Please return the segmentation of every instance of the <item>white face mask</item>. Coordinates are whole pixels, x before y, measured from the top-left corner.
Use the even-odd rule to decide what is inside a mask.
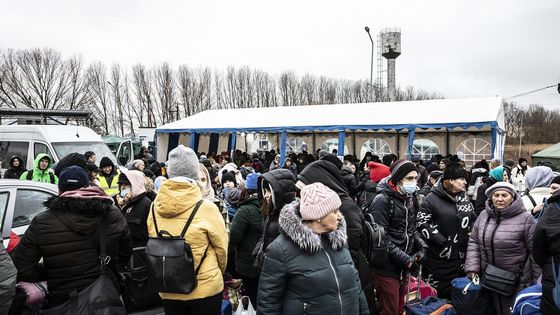
[[[120,196],[124,198],[125,196],[126,198],[127,194],[132,190],[129,188],[127,188],[120,191]]]
[[[418,190],[417,183],[415,182],[403,182],[402,188],[404,192],[408,194],[412,194],[416,192]]]

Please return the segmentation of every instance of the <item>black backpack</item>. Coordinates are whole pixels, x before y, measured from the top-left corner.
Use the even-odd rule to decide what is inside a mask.
[[[362,238],[361,247],[370,265],[374,267],[381,267],[389,263],[388,248],[385,243],[385,232],[384,228],[376,223],[370,210],[373,200],[372,200],[367,204],[362,207],[364,217],[363,230],[364,232]],[[389,211],[389,220],[394,216],[394,200],[386,194],[386,197],[390,204]]]
[[[27,173],[26,179],[28,180],[32,180],[33,176],[33,170],[29,170]],[[55,184],[55,177],[53,173],[49,172],[48,173],[50,177],[50,182],[51,184]]]
[[[203,202],[201,199],[194,208],[180,235],[181,236],[173,236],[167,231],[158,229],[153,204],[151,210],[155,229],[158,237],[150,237],[147,243],[145,251],[146,257],[146,263],[148,270],[148,280],[153,290],[162,293],[166,293],[189,294],[197,287],[197,276],[200,268],[207,255],[208,246],[202,257],[198,266],[194,269],[194,261],[191,246],[185,241],[184,236],[196,213]]]

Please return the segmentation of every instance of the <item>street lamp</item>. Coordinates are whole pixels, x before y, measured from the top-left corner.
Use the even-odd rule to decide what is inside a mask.
[[[372,49],[371,50],[371,61],[370,78],[370,85],[373,86],[373,70],[374,52],[374,43],[370,33],[370,30],[368,26],[367,27],[366,25],[365,30],[367,33],[371,42]]]

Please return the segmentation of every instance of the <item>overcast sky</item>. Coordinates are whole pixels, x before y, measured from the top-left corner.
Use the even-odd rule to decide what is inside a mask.
[[[388,26],[402,29],[402,54],[396,61],[396,83],[402,87],[409,85],[429,91],[442,93],[447,97],[463,97],[501,95],[507,97],[560,82],[560,0],[525,0],[475,1],[470,0],[388,1],[292,1],[165,1],[131,0],[125,1],[37,0],[27,1],[3,1],[0,10],[0,48],[16,48],[49,47],[60,51],[66,56],[80,54],[87,63],[100,60],[108,64],[116,62],[129,66],[139,62],[151,65],[166,61],[174,65],[184,64],[224,69],[229,65],[240,66],[246,65],[276,74],[290,69],[301,75],[307,73],[354,80],[369,79],[371,45],[363,26],[369,26],[375,34]],[[560,108],[560,96],[555,88],[514,99],[522,105],[537,102],[546,104],[548,108]]]

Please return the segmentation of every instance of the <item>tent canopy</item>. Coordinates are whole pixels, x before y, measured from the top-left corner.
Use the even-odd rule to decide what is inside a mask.
[[[353,104],[319,105],[260,108],[250,108],[215,110],[208,110],[169,124],[164,125],[156,129],[156,133],[183,133],[266,132],[270,133],[283,132],[328,131],[363,130],[389,130],[445,128],[495,128],[499,134],[504,134],[504,115],[502,107],[502,97],[494,97],[428,100],[418,101],[366,103]]]
[[[551,158],[555,158],[560,159],[560,142],[556,144],[551,146],[547,148],[532,155],[532,157]]]

